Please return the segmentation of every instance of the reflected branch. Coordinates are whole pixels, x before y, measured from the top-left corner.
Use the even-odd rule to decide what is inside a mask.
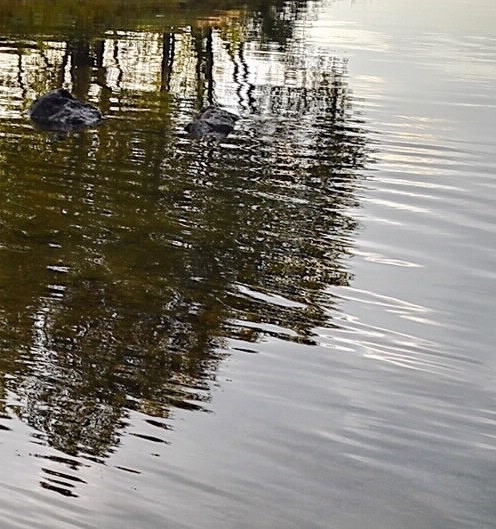
[[[328,287],[350,285],[353,277],[347,264],[358,225],[355,216],[363,170],[369,162],[369,141],[365,123],[355,109],[344,59],[307,56],[292,41],[297,23],[305,15],[306,2],[251,2],[212,19],[183,11],[162,17],[163,3],[147,3],[137,23],[135,13],[126,21],[113,0],[107,0],[99,16],[92,2],[74,8],[80,27],[71,24],[60,40],[34,47],[30,64],[18,56],[17,89],[39,93],[51,83],[54,70],[61,84],[70,63],[72,88],[82,99],[99,98],[108,115],[107,123],[98,130],[58,138],[29,129],[20,119],[3,122],[15,135],[5,134],[0,158],[4,203],[0,216],[4,231],[0,261],[0,288],[7,303],[0,313],[1,374],[0,408],[37,428],[41,441],[74,456],[83,454],[103,461],[118,445],[133,409],[169,422],[176,409],[207,411],[218,369],[231,339],[258,341],[268,336],[310,345],[318,342],[315,327],[330,326],[335,304]],[[210,144],[189,140],[183,132],[184,119],[207,102],[231,104],[243,117],[226,141]],[[264,76],[257,70],[262,60],[280,75]],[[55,0],[54,10],[68,4]]]

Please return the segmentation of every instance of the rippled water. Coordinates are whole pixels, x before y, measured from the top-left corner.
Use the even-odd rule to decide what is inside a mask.
[[[0,184],[2,188],[0,255],[0,514],[11,528],[161,527],[184,528],[482,528],[496,525],[494,492],[496,418],[494,380],[495,218],[496,8],[490,0],[294,2],[192,7],[186,2],[173,7],[147,0],[139,10],[121,1],[56,2],[0,3],[0,118]],[[28,108],[38,96],[61,84],[100,107],[107,118],[101,128],[68,135],[40,132],[29,123]],[[213,101],[240,115],[235,131],[219,143],[189,139],[183,128],[197,110]]]

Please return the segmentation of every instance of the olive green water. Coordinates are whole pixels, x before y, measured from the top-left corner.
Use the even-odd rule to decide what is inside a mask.
[[[494,432],[493,398],[485,377],[494,367],[485,324],[474,315],[491,313],[487,281],[465,282],[455,263],[483,279],[493,273],[483,251],[491,237],[487,224],[470,214],[484,186],[493,187],[486,168],[495,157],[475,129],[456,136],[460,111],[483,99],[496,78],[466,76],[472,91],[453,88],[454,72],[443,72],[445,95],[430,91],[439,59],[425,50],[431,40],[440,54],[471,42],[474,29],[429,27],[417,48],[418,19],[404,32],[401,8],[364,2],[202,2],[201,9],[187,2],[129,1],[33,1],[0,3],[0,187],[0,450],[6,471],[0,479],[0,511],[11,527],[136,527],[275,528],[372,527],[475,527],[494,518],[487,494],[460,504],[455,476],[467,472],[463,485],[470,498],[489,485],[493,452],[475,453],[474,438],[490,443]],[[100,128],[59,135],[35,129],[27,112],[35,98],[61,85],[99,107],[106,116]],[[189,139],[183,127],[201,107],[215,102],[240,115],[234,132],[219,143]],[[462,236],[477,246],[470,256],[461,245],[439,245],[437,230]],[[430,203],[438,199],[446,228],[429,219]],[[461,194],[468,165],[475,173],[471,189]],[[415,54],[408,74],[402,73],[403,55]],[[401,84],[409,77],[427,80],[415,88]],[[489,57],[491,52],[485,29],[478,37]],[[474,306],[457,311],[468,295]],[[455,301],[451,284],[463,284]],[[455,51],[448,52],[449,64],[456,64]],[[443,115],[442,99],[452,104]],[[461,345],[474,343],[475,354]]]
[[[4,415],[18,417],[37,430],[44,442],[72,456],[85,454],[103,461],[113,450],[129,409],[144,411],[162,424],[173,408],[202,409],[217,366],[227,352],[222,350],[226,338],[260,339],[259,322],[274,326],[271,334],[299,342],[312,343],[311,328],[327,318],[318,300],[326,285],[349,283],[346,267],[347,238],[357,226],[346,210],[353,207],[367,148],[366,134],[353,111],[345,76],[345,61],[329,57],[324,72],[310,71],[312,86],[269,88],[250,83],[243,54],[249,34],[263,48],[265,39],[275,40],[284,49],[304,5],[293,8],[287,21],[243,8],[227,12],[171,7],[144,1],[137,15],[135,2],[37,4],[25,6],[12,22],[4,13],[3,26],[12,32],[3,64],[13,80],[3,96],[2,151],[0,169],[2,177],[1,328]],[[62,84],[101,108],[107,118],[99,129],[66,135],[40,132],[28,121],[27,110],[34,98]],[[224,103],[244,117],[237,132],[221,144],[191,141],[182,128],[203,105],[214,102]],[[289,301],[262,308],[246,290],[287,296]],[[227,95],[224,102],[216,92],[215,76],[219,70]],[[16,395],[17,405],[7,395]]]

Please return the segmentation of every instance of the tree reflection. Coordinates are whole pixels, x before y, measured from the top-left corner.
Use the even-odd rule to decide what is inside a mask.
[[[7,301],[0,313],[2,354],[0,368],[8,376],[0,389],[0,399],[6,400],[9,389],[18,399],[8,407],[42,433],[49,444],[69,454],[103,458],[116,446],[129,410],[139,410],[155,418],[156,426],[166,427],[172,408],[207,409],[211,387],[228,338],[255,341],[266,335],[312,344],[314,327],[328,325],[333,301],[326,292],[328,285],[347,285],[352,280],[344,263],[357,225],[349,209],[357,205],[356,188],[368,154],[363,123],[353,110],[346,79],[346,62],[335,58],[309,64],[300,55],[287,53],[284,67],[297,81],[289,83],[282,79],[257,84],[252,80],[245,36],[225,41],[216,25],[194,20],[189,30],[159,27],[129,39],[84,33],[68,35],[62,52],[51,59],[60,82],[70,83],[77,96],[96,99],[109,113],[108,123],[96,131],[70,136],[63,141],[21,127],[3,145],[0,166],[5,201],[0,216],[6,230],[0,262],[0,287]],[[180,122],[196,108],[217,100],[216,88],[228,82],[245,119],[227,147],[191,142],[182,135]],[[297,17],[304,16],[304,2],[265,3],[236,21],[237,28],[257,28],[255,41],[261,50],[269,40],[283,47],[289,43]],[[160,64],[154,90],[136,88],[139,73],[125,66],[126,46],[136,45],[136,56]],[[53,82],[21,60],[22,81],[37,91]],[[184,100],[173,88],[178,77],[193,79],[193,89]],[[215,67],[232,60],[233,80],[217,80]]]

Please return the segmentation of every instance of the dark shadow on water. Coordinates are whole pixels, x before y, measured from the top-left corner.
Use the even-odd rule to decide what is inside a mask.
[[[333,298],[325,291],[329,285],[348,285],[353,280],[346,263],[358,224],[353,215],[369,150],[364,121],[354,110],[344,59],[309,57],[291,51],[294,24],[306,14],[304,2],[251,5],[241,18],[227,13],[209,25],[201,17],[189,36],[162,22],[141,35],[143,43],[158,42],[156,90],[139,90],[126,63],[126,49],[140,39],[89,34],[87,25],[81,35],[58,36],[67,43],[60,55],[46,46],[38,52],[54,66],[41,77],[37,68],[20,61],[18,93],[35,95],[69,80],[76,94],[97,104],[109,117],[100,129],[69,136],[62,142],[32,129],[19,119],[3,123],[0,171],[3,199],[0,216],[4,232],[0,245],[0,288],[4,301],[0,314],[0,413],[21,418],[39,432],[39,440],[70,456],[82,455],[99,462],[117,447],[132,410],[149,415],[155,435],[137,433],[145,440],[165,443],[173,409],[208,411],[217,368],[229,351],[229,339],[256,342],[267,336],[308,344],[318,343],[312,329],[320,325],[332,326]],[[202,105],[219,102],[223,82],[234,96],[226,102],[243,117],[227,139],[213,145],[188,140],[181,128]],[[255,84],[246,42],[227,37],[241,20],[259,50],[286,50],[285,68],[296,77],[304,71],[307,81],[287,83],[282,79]],[[232,71],[231,81],[217,79],[215,72],[223,60]],[[41,486],[74,494],[49,475]],[[173,90],[186,78],[195,88],[183,97]],[[159,9],[153,2],[145,3],[144,18]],[[30,17],[10,23],[13,28],[40,19]],[[22,51],[23,39],[12,37],[12,47]],[[172,15],[181,19],[187,16],[183,7]],[[280,60],[267,51],[266,62]],[[180,61],[185,55],[191,59],[191,67]],[[228,59],[213,52],[221,47]],[[9,25],[4,12],[2,26]]]

